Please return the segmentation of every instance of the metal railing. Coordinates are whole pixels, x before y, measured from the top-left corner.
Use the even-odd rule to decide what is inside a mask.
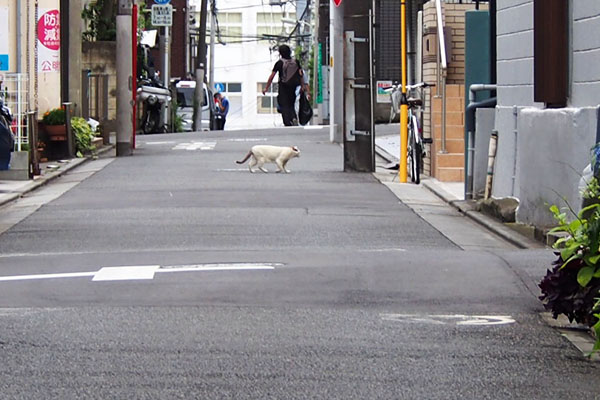
[[[103,123],[108,120],[109,106],[109,74],[105,73],[92,73],[89,69],[82,72],[82,116],[85,120],[92,118],[96,120],[103,126]],[[108,135],[103,131],[104,144],[108,144]]]

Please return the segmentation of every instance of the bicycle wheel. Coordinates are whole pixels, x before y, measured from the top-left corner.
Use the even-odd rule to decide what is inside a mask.
[[[409,132],[409,149],[408,154],[410,170],[411,177],[411,181],[416,184],[420,184],[420,173],[422,161],[422,153],[421,144],[417,143],[414,128],[411,128]]]

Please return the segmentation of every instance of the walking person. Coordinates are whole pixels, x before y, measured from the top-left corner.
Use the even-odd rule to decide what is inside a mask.
[[[299,124],[295,108],[296,98],[297,95],[296,90],[299,86],[301,91],[305,91],[308,95],[308,87],[303,78],[304,73],[298,61],[291,56],[291,50],[289,46],[285,45],[281,45],[278,49],[281,58],[276,62],[265,86],[262,92],[263,96],[267,92],[276,74],[280,75],[279,76],[278,94],[277,99],[279,108],[282,115],[283,122],[285,126],[291,126]]]
[[[229,109],[229,100],[220,93],[216,93],[214,96],[215,106],[215,130],[224,130],[226,119]]]

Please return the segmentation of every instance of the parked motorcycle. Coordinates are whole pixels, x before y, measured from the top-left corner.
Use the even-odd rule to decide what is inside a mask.
[[[4,105],[4,101],[2,97],[0,97],[0,170],[8,170],[11,157],[11,154],[14,150],[15,140],[11,129],[12,115],[10,109]]]
[[[146,134],[155,133],[162,133],[167,132],[162,116],[163,107],[167,107],[171,100],[171,92],[160,83],[156,76],[152,79],[141,79],[138,85],[137,94],[138,102],[142,102],[143,110],[141,124],[142,131]]]

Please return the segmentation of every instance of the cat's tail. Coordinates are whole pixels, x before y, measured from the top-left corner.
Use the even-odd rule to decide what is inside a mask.
[[[249,151],[243,160],[240,161],[236,161],[237,164],[244,164],[252,155],[252,153],[253,152]]]

